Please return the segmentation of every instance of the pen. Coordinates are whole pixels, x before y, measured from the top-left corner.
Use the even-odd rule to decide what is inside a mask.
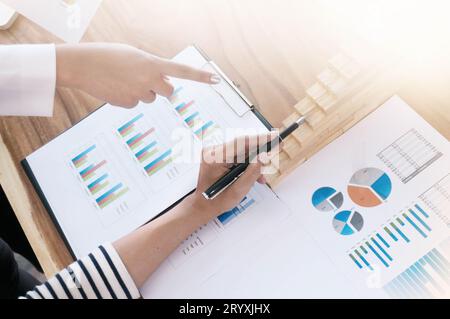
[[[271,148],[277,145],[293,132],[300,126],[305,123],[305,117],[303,116],[296,121],[284,130],[274,139],[270,141],[263,146],[259,147],[248,156],[243,163],[236,164],[231,167],[229,171],[202,193],[204,197],[209,200],[213,199],[221,193],[228,187],[234,183],[245,171],[253,159],[259,154],[263,152],[269,152]]]

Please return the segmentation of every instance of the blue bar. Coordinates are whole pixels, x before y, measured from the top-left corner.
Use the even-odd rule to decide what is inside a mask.
[[[390,246],[378,232],[376,235],[384,245],[388,248],[390,248]]]
[[[403,215],[405,218],[416,230],[418,232],[425,238],[427,238],[427,236],[414,222],[410,219],[408,215],[404,214]]]
[[[255,201],[256,200],[252,199],[250,200],[245,204],[242,206],[244,210],[246,209],[255,203]]]
[[[432,250],[428,255],[429,255],[434,262],[439,266],[437,267],[440,267],[443,272],[444,273],[449,274],[449,271],[441,262],[435,255]]]
[[[423,226],[429,231],[433,230],[417,215],[412,209],[409,209],[409,211]]]
[[[380,261],[388,268],[389,266],[387,263],[378,253],[367,241],[366,244],[368,247],[372,252],[373,253],[377,256]]]
[[[80,172],[80,175],[82,175],[87,172],[95,166],[92,164]]]
[[[352,254],[349,254],[349,256],[354,262],[358,267],[360,269],[362,269],[362,266],[356,259]]]
[[[366,259],[356,250],[355,251],[355,252],[357,255],[370,270],[374,270],[373,269]]]
[[[425,287],[421,281],[415,276],[414,275],[410,269],[408,269],[410,268],[406,269],[406,274],[411,280],[417,288],[417,289],[422,296],[425,296],[430,297],[430,296],[429,292],[425,289]]]
[[[128,140],[126,143],[129,144],[133,143],[135,140],[142,136],[142,133],[139,133],[137,134]]]
[[[380,245],[379,244],[374,238],[371,238],[372,242],[376,245],[379,250],[381,250],[384,255],[391,261],[393,260],[391,256],[386,252],[384,248]]]
[[[174,108],[177,110],[178,111],[186,105],[186,103],[184,102]]]
[[[401,276],[413,289],[418,296],[421,297],[422,297],[422,294],[419,288],[414,284],[412,280],[405,271],[405,272],[402,273]]]
[[[150,163],[146,166],[145,165],[144,169],[147,170],[153,166],[160,161],[164,159],[169,156],[172,152],[172,150],[170,149]]]
[[[385,229],[386,228],[385,230],[388,235],[395,241],[398,241],[398,239],[389,229],[389,233],[386,229],[388,229],[386,225]]]
[[[157,142],[155,141],[153,142],[135,154],[136,157],[138,157],[142,155],[144,153],[149,150],[157,144]]]
[[[195,132],[196,136],[197,135],[200,133],[201,133],[214,124],[214,122],[212,121],[210,121],[208,122]]]
[[[96,145],[93,145],[91,146],[87,149],[72,159],[73,162],[75,162],[80,159],[85,155],[92,151],[96,148]]]
[[[95,186],[99,183],[106,179],[108,176],[108,174],[106,173],[100,177],[90,184],[88,186],[89,189]]]
[[[397,277],[399,282],[400,283],[401,283],[405,290],[405,294],[407,298],[411,298],[417,295],[413,288],[409,282],[403,278],[404,272]]]
[[[428,255],[426,255],[423,257],[428,264],[446,281],[447,281],[446,275],[440,270],[434,262],[430,259]]]
[[[185,119],[185,121],[186,123],[193,119],[200,114],[198,113],[200,112],[196,112],[194,113]]]
[[[145,115],[141,113],[141,114],[138,115],[128,122],[126,123],[117,130],[120,132],[124,130],[130,126],[135,122],[142,118]]]
[[[415,204],[415,207],[427,218],[429,218],[429,215],[417,204]]]
[[[399,218],[401,217],[397,217],[396,219],[398,223],[402,226],[405,226],[404,222]]]
[[[393,227],[406,242],[408,243],[410,242],[409,238],[407,238],[404,234],[399,228],[394,225],[396,224],[391,224]]]
[[[417,261],[414,265],[431,284],[438,290],[442,293],[443,291],[442,289],[436,282],[425,270],[422,265],[418,262]]]
[[[446,258],[436,249],[433,249],[432,252],[434,252],[434,253],[442,262],[447,268],[450,268],[450,264]]]
[[[107,192],[98,198],[96,200],[97,203],[101,201],[101,200],[105,198],[109,195],[113,193],[122,187],[123,185],[124,184],[120,183],[118,184],[112,188]]]
[[[394,279],[392,282],[396,288],[396,289],[401,297],[404,298],[408,298],[408,295],[406,290],[405,289],[405,288],[398,279]]]

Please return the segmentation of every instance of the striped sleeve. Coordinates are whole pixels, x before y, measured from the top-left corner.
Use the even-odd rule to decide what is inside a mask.
[[[28,292],[22,299],[136,299],[141,297],[139,292],[134,282],[118,254],[111,244],[106,244],[101,246],[87,256],[78,260],[60,272],[43,284]]]

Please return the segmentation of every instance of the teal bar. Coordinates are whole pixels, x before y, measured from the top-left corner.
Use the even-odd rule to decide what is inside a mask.
[[[412,272],[409,268],[406,271],[407,276],[409,276],[414,284],[417,288],[421,295],[425,297],[430,298],[431,296],[426,288],[423,284]]]
[[[446,258],[436,249],[434,249],[432,250],[437,257],[446,265],[446,268],[450,268],[450,264]]]
[[[408,215],[404,214],[403,213],[404,218],[414,227],[416,231],[420,233],[424,238],[427,238],[428,236],[413,222]]]
[[[448,270],[435,255],[433,252],[434,251],[432,251],[428,254],[431,258],[438,266],[442,271],[442,272],[447,274],[447,276],[449,275],[449,271]]]
[[[141,114],[138,115],[128,122],[126,123],[117,130],[120,132],[124,130],[140,119],[145,115],[141,113]]]
[[[132,143],[137,139],[142,136],[142,133],[139,133],[137,134],[131,138],[126,142],[128,145]]]
[[[360,269],[364,268],[362,266],[356,259],[352,254],[349,254],[349,256],[358,267]]]
[[[373,271],[373,268],[372,267],[364,257],[356,250],[355,251],[356,255],[358,256],[369,269]]]
[[[415,204],[415,206],[419,211],[420,212],[427,218],[429,218],[429,215],[417,204]]]
[[[391,225],[404,240],[408,243],[410,242],[409,238],[405,236],[403,232],[393,223],[391,223]]]
[[[383,254],[391,261],[393,260],[392,258],[379,243],[373,238],[371,238],[372,241]]]
[[[412,209],[409,209],[409,211],[418,222],[429,231],[433,230],[417,215]]]
[[[91,146],[87,149],[72,159],[72,162],[76,162],[77,161],[87,154],[92,151],[96,148],[96,145],[93,145]]]
[[[142,156],[141,155],[149,150],[154,147],[157,143],[158,142],[154,141],[135,154],[136,157]]]
[[[371,250],[373,254],[375,254],[378,259],[379,259],[388,269],[389,265],[381,256],[367,241],[366,244],[370,250]]]
[[[426,255],[423,257],[427,263],[431,266],[436,273],[438,273],[441,278],[445,281],[447,281],[446,275],[445,275],[429,257],[430,256]]]
[[[390,248],[390,246],[385,240],[378,232],[376,235],[383,244],[388,248]]]
[[[436,282],[425,270],[422,265],[418,262],[417,261],[414,265],[417,269],[436,289],[442,293],[443,293],[443,291],[442,289]]]
[[[412,287],[411,293],[413,289],[415,293],[415,294],[419,296],[419,297],[423,297],[422,296],[420,289],[417,287],[415,285],[411,279],[407,274],[406,272],[403,272],[400,276],[407,282],[410,287]]]
[[[397,278],[398,278],[399,283],[401,283],[404,288],[406,298],[412,298],[416,296],[417,294],[414,288],[407,282],[405,278],[404,279],[401,273]]]
[[[106,179],[108,176],[108,174],[106,173],[100,177],[90,184],[88,186],[89,189],[93,188],[95,186],[99,183]]]

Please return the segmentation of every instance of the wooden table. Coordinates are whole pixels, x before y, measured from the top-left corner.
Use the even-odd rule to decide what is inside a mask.
[[[316,75],[325,67],[327,60],[337,52],[341,42],[352,35],[348,24],[340,23],[339,14],[324,6],[321,1],[261,0],[131,0],[106,0],[102,5],[81,42],[103,41],[127,43],[161,56],[171,57],[188,45],[195,43],[220,65],[224,70],[259,107],[263,114],[277,127],[292,111],[292,106],[305,96],[305,91],[315,80]],[[23,170],[20,164],[20,160],[84,117],[102,103],[80,92],[59,88],[56,92],[54,118],[26,118],[12,117],[0,119],[0,131],[1,137],[0,182],[46,274],[50,275],[70,263],[72,259]],[[449,140],[450,136],[449,88],[450,76],[448,57],[450,51],[445,51],[441,43],[436,43],[436,47],[430,47],[408,71],[408,77],[398,94]],[[0,32],[0,44],[61,42],[57,38],[23,17],[19,17],[10,30]]]

